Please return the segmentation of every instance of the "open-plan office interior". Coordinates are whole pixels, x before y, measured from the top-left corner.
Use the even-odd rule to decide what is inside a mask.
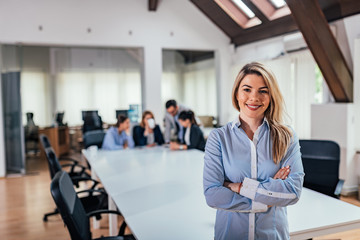
[[[106,192],[106,206],[121,213],[121,217],[103,216],[100,221],[88,216],[93,238],[118,232],[118,227],[125,227],[125,235],[137,239],[214,239],[215,210],[206,205],[202,184],[204,153],[198,150],[182,151],[161,147],[141,149],[141,154],[119,149],[119,157],[101,150],[101,143],[86,143],[85,128],[89,126],[89,131],[102,131],[103,136],[116,123],[119,112],[129,117],[131,129],[141,123],[143,111],[150,110],[163,135],[165,131],[166,102],[171,99],[193,110],[206,140],[214,129],[220,128],[238,118],[239,113],[232,105],[231,92],[236,77],[243,66],[251,62],[259,62],[269,67],[276,77],[285,105],[284,123],[293,129],[300,140],[306,183],[311,180],[315,186],[334,181],[336,188],[330,195],[305,185],[306,189],[298,203],[288,209],[290,239],[360,239],[360,215],[354,216],[359,212],[360,140],[360,5],[357,0],[285,0],[189,0],[127,0],[89,1],[0,0],[0,222],[1,239],[79,239],[70,233],[69,223],[64,222],[60,214],[44,216],[58,207],[50,190],[51,180],[47,161],[48,154],[39,137],[45,135],[49,139],[56,158],[69,157],[76,159],[76,163],[87,168],[87,176],[97,179],[101,190]],[[336,180],[320,179],[319,174],[330,175],[335,168]],[[313,216],[302,215],[312,202],[315,208]],[[329,148],[336,162],[325,163]],[[74,183],[77,191],[87,188],[88,184]],[[179,232],[174,225],[182,225],[183,229]],[[332,144],[316,146],[319,142]],[[90,115],[91,125],[86,123]],[[163,162],[172,163],[165,167]]]

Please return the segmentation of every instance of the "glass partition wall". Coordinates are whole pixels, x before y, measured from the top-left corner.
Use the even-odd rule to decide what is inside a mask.
[[[125,49],[111,48],[54,47],[24,46],[23,51],[23,65],[21,71],[21,101],[23,108],[23,123],[26,124],[26,112],[34,112],[34,122],[40,126],[48,126],[56,124],[55,117],[57,112],[64,112],[64,120],[69,126],[82,125],[82,117],[81,112],[85,110],[97,110],[103,121],[112,124],[116,122],[115,113],[117,109],[128,109],[131,104],[141,106],[141,82],[142,56],[142,49],[129,48]]]
[[[195,51],[173,50],[163,50],[162,96],[162,100],[164,107],[167,100],[171,99],[175,99],[177,102],[186,106],[193,110],[197,116],[211,116],[217,119],[217,101],[216,78],[215,67],[214,52],[210,51]]]
[[[0,68],[2,72],[2,99],[3,107],[6,156],[7,164],[7,171],[24,172],[25,164],[24,151],[27,155],[31,149],[28,143],[32,139],[36,154],[39,150],[37,134],[47,127],[59,126],[59,115],[63,123],[70,127],[70,135],[74,133],[73,128],[77,133],[83,124],[82,111],[96,110],[104,123],[116,124],[116,110],[129,110],[131,119],[139,120],[134,114],[141,114],[142,101],[141,96],[141,76],[143,68],[143,48],[105,48],[71,47],[27,46],[7,45],[0,45]],[[15,155],[7,156],[12,150]],[[82,135],[78,135],[73,138],[78,139]],[[15,161],[10,159],[20,159]]]

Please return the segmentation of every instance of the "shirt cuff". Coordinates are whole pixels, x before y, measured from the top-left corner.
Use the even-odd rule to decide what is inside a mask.
[[[244,196],[252,200],[254,200],[258,186],[260,183],[257,181],[249,178],[245,178],[244,180],[240,191],[240,195]]]
[[[266,212],[268,210],[268,206],[259,202],[252,201],[252,210],[255,212]]]

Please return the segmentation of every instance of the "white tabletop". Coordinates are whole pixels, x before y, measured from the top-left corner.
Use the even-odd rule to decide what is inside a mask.
[[[102,182],[106,190],[112,198],[125,218],[136,238],[141,240],[160,239],[213,239],[213,235],[216,210],[207,206],[203,193],[202,181],[203,159],[204,153],[198,150],[172,151],[166,148],[158,147],[115,151],[101,151],[93,152],[84,150],[83,153]],[[304,188],[301,198],[297,204],[288,207],[288,216],[291,239],[303,239],[352,229],[360,227],[360,208]]]

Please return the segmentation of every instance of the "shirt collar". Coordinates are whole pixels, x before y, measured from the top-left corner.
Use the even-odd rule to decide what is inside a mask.
[[[231,129],[232,129],[236,126],[238,129],[241,125],[241,124],[240,120],[239,115],[232,121]],[[268,128],[269,127],[269,123],[266,117],[264,117],[263,123],[259,126],[262,126],[265,122]]]

